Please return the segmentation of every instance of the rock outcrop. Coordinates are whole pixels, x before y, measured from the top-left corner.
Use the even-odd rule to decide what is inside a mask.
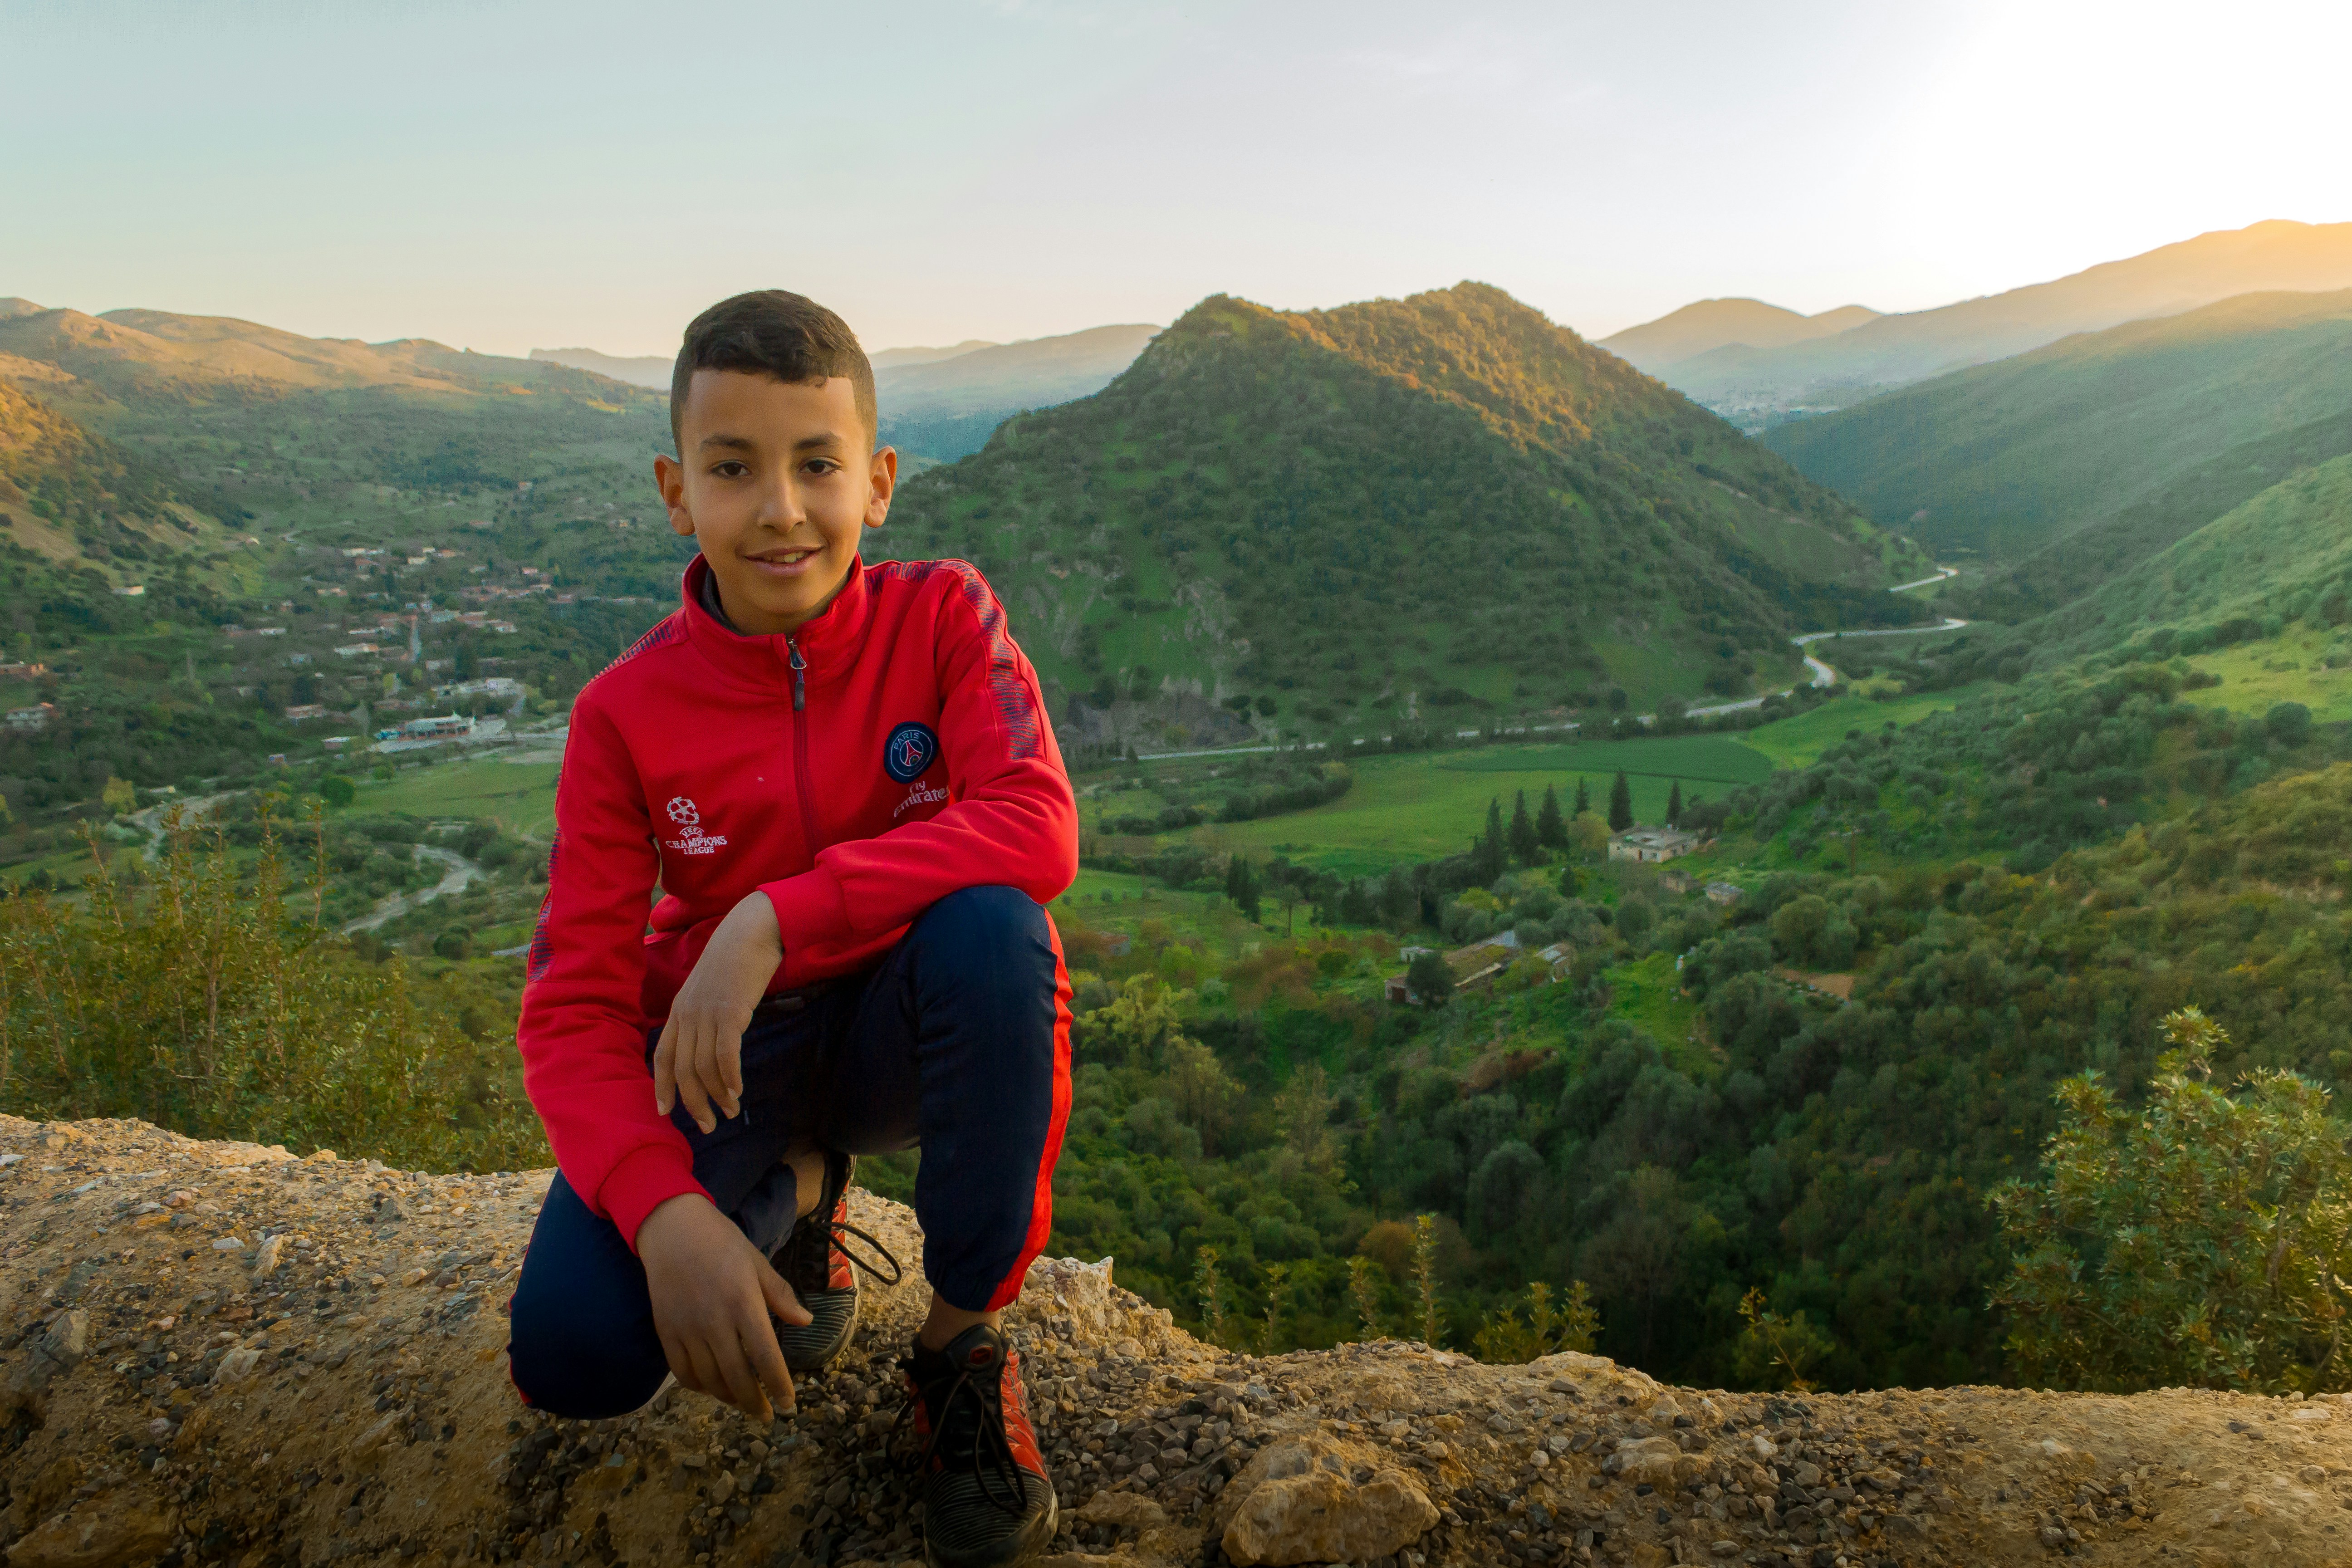
[[[920,1308],[919,1281],[881,1292],[850,1355],[802,1387],[797,1413],[765,1426],[675,1390],[626,1419],[564,1423],[521,1406],[503,1374],[504,1307],[548,1173],[433,1176],[248,1145],[194,1142],[136,1122],[38,1123],[0,1117],[0,1535],[11,1568],[533,1563],[838,1567],[919,1558],[914,1488],[891,1451],[898,1355]],[[1043,1260],[1010,1318],[1065,1509],[1047,1568],[1353,1563],[1385,1568],[1512,1568],[1513,1563],[1984,1564],[2074,1557],[2119,1563],[2352,1564],[2352,1404],[2176,1391],[2115,1398],[1975,1388],[1801,1397],[1673,1389],[1601,1358],[1568,1354],[1503,1367],[1394,1341],[1256,1359],[1201,1345],[1113,1281],[1106,1266]],[[853,1216],[908,1258],[920,1253],[908,1211],[858,1193]]]

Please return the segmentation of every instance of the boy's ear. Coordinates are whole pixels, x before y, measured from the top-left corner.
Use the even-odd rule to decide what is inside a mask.
[[[878,527],[885,525],[889,506],[894,494],[898,470],[898,455],[893,447],[880,447],[873,453],[869,473],[869,500],[865,517],[865,527]]]
[[[695,526],[686,503],[684,467],[678,460],[663,455],[655,457],[655,479],[673,531],[683,537],[693,537]]]

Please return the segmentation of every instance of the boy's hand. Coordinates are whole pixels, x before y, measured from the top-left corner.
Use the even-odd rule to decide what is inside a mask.
[[[782,958],[780,935],[772,905],[765,894],[755,891],[739,902],[720,922],[673,1003],[652,1061],[657,1113],[667,1117],[678,1100],[705,1134],[716,1128],[717,1112],[730,1118],[740,1112],[741,1088],[740,1037]]]
[[[776,1407],[789,1412],[796,1405],[793,1385],[772,1327],[771,1314],[800,1326],[812,1321],[789,1287],[737,1226],[698,1193],[673,1197],[656,1207],[640,1225],[635,1244],[646,1272],[656,1328],[670,1368],[683,1386],[724,1401],[762,1422],[772,1421]]]

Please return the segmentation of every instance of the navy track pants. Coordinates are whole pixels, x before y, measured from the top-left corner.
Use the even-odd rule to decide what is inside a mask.
[[[680,1106],[671,1118],[691,1145],[696,1178],[762,1252],[773,1252],[790,1232],[797,1208],[794,1178],[781,1158],[808,1146],[862,1155],[922,1148],[914,1206],[924,1233],[923,1272],[940,1296],[958,1309],[986,1311],[1011,1302],[1051,1229],[1051,1181],[1069,1105],[1068,986],[1057,934],[1044,909],[1015,889],[982,886],[947,896],[925,911],[879,965],[866,973],[764,1001],[742,1037],[742,1110],[704,1135]],[[641,1264],[614,1225],[592,1212],[559,1172],[537,1221],[512,1302],[510,1374],[527,1403],[558,1415],[596,1419],[634,1411],[654,1395],[667,1371]]]

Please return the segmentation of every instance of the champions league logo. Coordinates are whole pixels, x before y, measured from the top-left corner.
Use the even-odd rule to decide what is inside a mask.
[[[887,774],[898,784],[909,784],[920,776],[938,757],[939,743],[935,731],[921,722],[909,721],[898,725],[890,733],[884,746],[884,765]]]
[[[681,795],[671,799],[666,805],[667,816],[681,829],[682,837],[663,841],[663,847],[685,855],[710,855],[729,842],[724,835],[707,835],[700,825],[698,808],[690,798]]]

